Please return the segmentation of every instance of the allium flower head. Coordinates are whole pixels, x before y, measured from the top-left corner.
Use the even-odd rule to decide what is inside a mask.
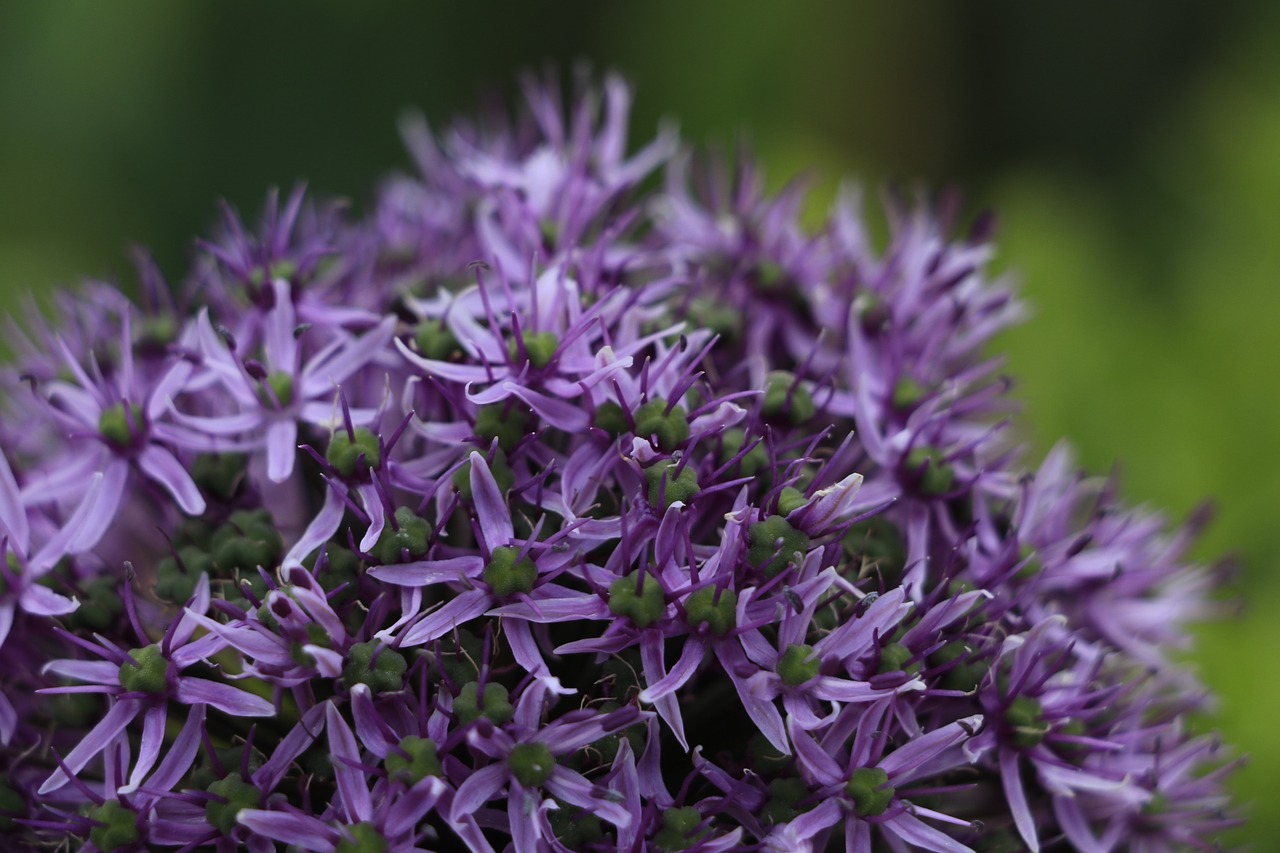
[[[857,193],[844,193],[822,227],[801,227],[802,186],[769,195],[751,162],[690,153],[668,129],[634,153],[627,151],[629,88],[612,77],[563,104],[554,85],[528,80],[523,117],[434,133],[421,121],[405,128],[417,175],[392,178],[366,219],[297,191],[270,195],[257,229],[229,209],[174,295],[141,257],[142,305],[99,283],[59,299],[57,321],[31,320],[18,335],[18,363],[2,373],[11,428],[0,433],[0,847],[98,850],[542,851],[1113,850],[1207,849],[1233,820],[1220,785],[1233,764],[1187,725],[1205,695],[1174,657],[1215,578],[1183,558],[1194,526],[1170,531],[1158,515],[1121,506],[1111,484],[1077,474],[1064,447],[1029,474],[1005,432],[1011,409],[987,343],[1023,312],[1007,285],[987,277],[989,221],[956,239],[954,204],[889,199],[885,246],[870,239]]]

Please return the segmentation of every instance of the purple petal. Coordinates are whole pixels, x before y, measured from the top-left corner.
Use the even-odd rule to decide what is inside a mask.
[[[905,810],[880,823],[881,831],[890,831],[909,844],[936,853],[975,853],[972,849],[938,830],[929,826]]]
[[[205,512],[206,504],[194,482],[183,466],[169,451],[152,443],[138,455],[138,464],[145,474],[168,491],[186,515],[199,516]]]
[[[338,529],[345,511],[345,503],[335,487],[331,484],[326,487],[324,502],[320,511],[309,524],[301,537],[288,552],[282,564],[285,569],[302,565],[302,560],[331,538]]]
[[[1018,833],[1032,853],[1036,853],[1040,848],[1040,839],[1036,832],[1036,822],[1027,803],[1027,793],[1022,786],[1022,776],[1018,767],[1018,754],[1010,749],[1001,749],[1000,754],[1000,782],[1004,787],[1004,798],[1009,804],[1009,810],[1013,815],[1013,823],[1018,829]]]
[[[788,517],[799,524],[813,535],[817,535],[835,528],[854,515],[854,499],[863,482],[863,475],[856,473],[851,473],[839,482],[817,491],[806,505],[794,511]]]
[[[196,416],[174,411],[174,418],[177,423],[200,434],[219,437],[244,433],[258,429],[264,420],[264,416],[261,410],[257,410],[223,416]],[[260,439],[254,439],[255,446]]]
[[[346,637],[346,627],[328,604],[327,598],[322,594],[296,585],[293,591],[294,600],[303,607],[314,623],[320,625],[331,640],[339,642]]]
[[[498,607],[491,612],[495,615],[510,617],[518,617],[519,620],[536,623],[552,623],[566,621],[609,619],[613,616],[599,596],[591,594],[583,594],[569,598],[557,598],[553,599],[535,598],[530,602],[520,601]]]
[[[23,590],[20,597],[21,606],[23,610],[34,615],[52,616],[65,614],[75,611],[79,606],[78,601],[59,594],[38,583],[29,583]]]
[[[507,641],[516,661],[524,671],[533,674],[543,674],[549,677],[549,669],[527,621],[516,619],[503,620]]]
[[[874,688],[870,683],[853,681],[845,679],[824,676],[815,680],[807,690],[813,697],[843,703],[851,703],[873,702],[887,695],[905,692],[924,690],[926,686],[917,678],[890,690]]]
[[[347,820],[352,823],[370,820],[372,813],[372,805],[368,789],[366,785],[364,772],[354,765],[359,765],[361,760],[360,751],[353,734],[334,704],[328,703],[326,707],[326,722],[330,755]]]
[[[905,603],[905,588],[899,587],[886,593],[873,602],[862,617],[846,622],[816,644],[815,649],[823,658],[832,657],[843,659],[858,655],[873,643],[876,637],[890,633],[889,628],[896,626],[912,607],[909,603]]]
[[[733,682],[742,705],[761,733],[779,752],[789,756],[792,751],[786,735],[782,717],[772,699],[761,694],[759,681],[752,678],[742,678],[737,673],[738,668],[748,664],[740,649],[731,643],[717,643],[715,649],[719,660]]]
[[[8,699],[3,690],[0,690],[0,743],[7,746],[10,742],[16,729],[18,720],[17,713]]]
[[[189,677],[178,677],[177,682],[176,699],[185,704],[203,704],[210,705],[232,716],[251,717],[270,717],[275,715],[276,709],[274,704],[263,698],[228,685],[204,679]]]
[[[186,360],[178,360],[164,375],[151,390],[146,409],[147,419],[153,421],[158,420],[172,407],[173,399],[181,394],[184,387],[194,371],[194,366]]]
[[[865,822],[848,818],[846,822],[846,853],[872,853],[871,825]]]
[[[91,501],[88,495],[67,523],[75,532],[68,543],[67,552],[73,554],[81,553],[95,546],[105,533],[120,506],[129,471],[128,463],[118,460],[109,465],[103,475],[100,488],[96,494],[96,500]]]
[[[141,703],[135,700],[116,701],[111,708],[93,729],[84,736],[73,750],[64,757],[63,764],[71,773],[77,773],[95,756],[106,748],[128,725],[142,709]],[[52,773],[39,788],[38,793],[42,795],[64,786],[69,780],[63,769],[59,768]]]
[[[677,690],[695,673],[702,662],[707,648],[706,642],[700,638],[691,636],[686,641],[680,657],[675,666],[663,677],[647,686],[639,695],[640,702],[652,703],[655,699]]]
[[[409,832],[428,814],[448,789],[440,779],[433,777],[427,777],[414,785],[395,799],[394,803],[388,808],[385,824],[385,831],[388,837],[394,838]]]
[[[465,579],[478,576],[484,567],[484,559],[478,556],[462,556],[441,560],[430,560],[391,565],[375,566],[368,569],[368,574],[385,583],[399,586],[422,587],[439,583],[461,581]]]
[[[509,787],[507,816],[512,839],[512,850],[516,853],[541,853],[539,842],[541,834],[536,816],[540,798],[532,791],[527,790],[514,784]]]
[[[188,773],[200,747],[205,715],[205,706],[199,705],[192,708],[186,722],[154,773],[148,781],[148,788],[160,791],[168,791]]]
[[[206,660],[220,652],[227,645],[227,641],[219,636],[211,634],[189,642],[172,652],[168,657],[179,672],[197,661]],[[176,634],[194,630],[194,622],[191,618],[191,611],[188,610]]]
[[[294,333],[298,324],[288,282],[277,278],[272,283],[275,293],[275,305],[267,315],[263,327],[263,344],[268,362],[276,370],[292,373],[296,365],[297,342]]]
[[[189,604],[182,615],[178,626],[173,633],[172,645],[187,645],[195,631],[196,624],[189,614],[193,613],[202,614],[208,611],[211,601],[211,591],[208,573],[202,573],[198,579]]]
[[[52,566],[65,555],[80,553],[96,545],[112,521],[120,503],[128,473],[128,463],[118,459],[112,461],[105,471],[93,474],[80,503],[64,525],[40,550],[31,561],[32,569],[39,572]]]
[[[811,810],[802,814],[788,824],[792,833],[798,840],[805,840],[834,825],[840,821],[842,814],[841,801],[830,797]],[[859,821],[862,826],[868,826]]]
[[[663,660],[664,640],[661,636],[655,636],[653,632],[647,632],[641,643],[642,665],[646,681],[656,683],[662,680],[665,665]],[[665,721],[683,750],[688,751],[688,745],[683,726],[683,719],[679,702],[673,693],[668,692],[657,697],[653,702],[659,715]]]
[[[456,820],[463,816],[471,815],[495,797],[507,781],[507,771],[505,765],[500,763],[489,765],[471,774],[458,788],[451,807],[451,818]]]
[[[488,610],[491,604],[491,598],[488,592],[479,590],[470,590],[459,595],[410,628],[400,639],[400,646],[413,646],[429,642],[482,615]]]
[[[26,512],[16,481],[4,454],[0,452],[0,522],[8,532],[11,538],[9,547],[25,553],[29,546],[29,526]]]
[[[10,601],[0,605],[0,646],[2,646],[9,635],[14,621],[15,611],[14,604]]]
[[[357,491],[360,496],[361,503],[369,517],[370,524],[359,544],[360,550],[367,553],[372,551],[382,534],[386,524],[386,514],[384,505],[379,492],[371,482],[357,487]]]
[[[616,826],[623,827],[629,826],[632,820],[632,814],[620,803],[613,802],[596,793],[598,787],[578,773],[558,765],[544,784],[545,789],[554,796],[571,804],[579,807]]]
[[[1082,853],[1107,853],[1115,849],[1114,843],[1102,843],[1093,833],[1090,818],[1078,798],[1054,798],[1053,805],[1058,822],[1067,838],[1076,849]]]
[[[508,545],[514,536],[513,524],[509,508],[484,458],[480,453],[473,451],[470,455],[471,468],[469,475],[477,517],[480,525],[480,531],[486,545],[491,550]]]
[[[372,700],[372,694],[368,686],[359,682],[351,691],[351,704],[357,735],[364,746],[380,758],[386,758],[392,745],[383,732],[384,724]]]
[[[385,350],[386,344],[394,332],[396,322],[394,317],[385,317],[375,328],[329,352],[317,354],[302,371],[304,393],[308,398],[324,394],[340,385],[355,372],[371,362]]]
[[[881,760],[878,766],[887,773],[897,787],[906,784],[925,772],[930,772],[929,763],[942,752],[968,739],[982,725],[983,716],[974,715],[957,721],[917,738],[912,739]]]
[[[309,709],[272,752],[271,756],[253,775],[253,783],[264,790],[273,790],[282,778],[294,760],[300,755],[313,743],[320,732],[321,721],[325,713],[325,705],[317,705]]]
[[[138,757],[127,784],[119,789],[119,793],[130,793],[136,790],[144,778],[156,764],[164,739],[164,728],[168,710],[167,705],[158,705],[150,708],[145,712]]]
[[[795,720],[791,719],[788,724],[798,763],[804,766],[821,785],[833,785],[844,780],[844,773],[833,757],[811,737]]]
[[[269,666],[288,667],[293,663],[287,648],[281,640],[273,635],[260,632],[248,624],[235,625],[222,623],[188,610],[185,616],[194,623],[221,638],[229,645],[254,660]]]
[[[283,482],[289,478],[293,470],[297,449],[297,423],[291,419],[280,419],[269,423],[266,435],[266,447],[268,471],[268,478],[274,482]]]
[[[538,416],[549,424],[568,433],[579,433],[592,425],[590,420],[581,406],[577,406],[537,392],[513,382],[499,383],[504,392],[525,402]]]
[[[255,809],[242,809],[236,815],[237,822],[254,832],[281,842],[319,853],[331,853],[335,848],[339,835],[335,830],[316,818],[285,811],[274,811]]]
[[[102,661],[84,661],[69,659],[59,659],[48,662],[41,671],[46,674],[51,673],[84,682],[114,686],[119,686],[119,668],[115,664]]]
[[[523,691],[515,706],[514,723],[517,728],[529,731],[538,731],[544,711],[547,705],[547,684],[540,680],[529,684]],[[548,743],[549,748],[555,744]]]
[[[428,374],[459,383],[486,382],[492,378],[490,371],[484,367],[474,365],[456,364],[449,362],[426,359],[409,349],[398,337],[393,342],[402,355],[413,365]]]
[[[734,682],[741,703],[763,736],[780,752],[787,756],[792,753],[786,737],[782,717],[773,701],[759,696],[750,683],[750,679],[744,680],[734,678]]]

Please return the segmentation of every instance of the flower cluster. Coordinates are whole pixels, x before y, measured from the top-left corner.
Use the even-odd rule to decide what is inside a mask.
[[[5,370],[0,465],[0,846],[97,850],[534,851],[857,851],[1170,850],[1204,847],[1230,820],[1219,782],[1232,765],[1184,724],[1204,693],[1168,655],[1206,611],[1211,574],[1183,559],[1190,534],[1116,501],[1110,484],[1079,476],[1063,448],[1028,475],[1006,437],[1007,387],[983,347],[1021,313],[1007,286],[987,277],[989,222],[953,239],[954,204],[890,199],[885,240],[867,232],[856,195],[844,195],[823,227],[801,228],[802,190],[767,195],[753,166],[692,155],[666,130],[636,154],[627,150],[629,89],[613,78],[562,106],[554,87],[531,82],[520,118],[406,133],[418,173],[389,181],[366,219],[294,194],[270,198],[256,231],[228,210],[219,234],[199,244],[191,277],[174,290],[142,259],[138,301],[95,283],[11,333],[18,364]]]

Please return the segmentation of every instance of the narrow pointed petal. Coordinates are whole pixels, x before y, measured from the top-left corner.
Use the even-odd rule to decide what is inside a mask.
[[[19,550],[25,553],[29,546],[30,531],[25,507],[13,473],[4,454],[0,452],[0,522],[10,535],[10,548]]]
[[[127,784],[119,789],[119,793],[130,793],[136,790],[142,781],[155,765],[164,742],[164,728],[168,709],[164,704],[150,708],[145,712],[138,756]]]
[[[95,727],[82,738],[75,748],[64,757],[63,764],[72,773],[77,773],[95,756],[109,745],[142,710],[142,704],[134,700],[116,701],[111,708]],[[70,781],[63,769],[59,768],[52,773],[39,788],[38,793],[43,795],[62,787]]]
[[[904,810],[882,822],[882,828],[891,831],[904,841],[921,849],[941,853],[975,853],[971,848],[957,841],[939,830],[929,826]]]
[[[319,853],[332,853],[339,837],[337,832],[316,818],[281,810],[242,809],[237,813],[236,822],[254,832],[281,842]]]
[[[329,752],[347,820],[352,823],[370,820],[372,813],[372,803],[363,772],[356,767],[361,759],[359,748],[352,732],[334,704],[328,703],[326,707],[326,727],[328,734]]]
[[[484,567],[484,559],[478,556],[460,556],[441,560],[431,560],[371,567],[368,571],[369,575],[385,583],[401,586],[422,587],[440,583],[457,582],[467,578],[476,578]]]
[[[475,507],[482,536],[489,550],[509,545],[514,536],[514,532],[510,509],[484,458],[480,453],[473,451],[470,456],[471,467],[469,473]]]
[[[313,518],[300,538],[290,549],[281,564],[286,569],[302,565],[302,561],[336,533],[345,512],[345,505],[341,496],[333,485],[327,485],[324,502],[319,513]]]
[[[192,708],[184,725],[153,774],[147,781],[147,788],[162,791],[169,791],[189,772],[200,747],[205,715],[205,706],[201,705]]]
[[[64,596],[38,583],[30,583],[21,591],[20,602],[23,610],[34,615],[55,616],[74,612],[80,605],[75,598]]]
[[[504,763],[490,764],[470,775],[458,788],[451,809],[452,818],[456,820],[463,816],[472,814],[496,796],[507,780],[507,770]]]
[[[205,501],[185,467],[167,450],[152,443],[138,455],[138,465],[148,477],[160,485],[172,496],[184,513],[193,516],[203,515],[206,507]]]
[[[558,798],[588,811],[598,817],[616,826],[625,827],[630,825],[632,816],[623,804],[608,800],[596,793],[597,788],[587,779],[580,774],[558,765],[544,784],[548,792]]]
[[[942,752],[967,740],[981,727],[983,715],[974,715],[947,725],[932,732],[911,740],[882,759],[878,764],[894,781],[895,786],[905,784],[917,778],[916,773],[927,770],[927,765]]]
[[[1033,853],[1039,851],[1038,838],[1034,818],[1031,812],[1022,783],[1017,752],[1009,749],[1001,749],[999,761],[1003,788],[1008,805],[1018,831],[1024,842]]]
[[[401,646],[414,646],[429,642],[482,615],[488,610],[491,604],[491,598],[488,592],[480,590],[470,590],[454,598],[409,629],[400,639]]]
[[[4,692],[0,689],[0,744],[8,745],[11,741],[16,730],[18,719],[17,713]]]
[[[204,679],[191,677],[178,677],[176,699],[185,704],[207,704],[229,715],[245,717],[267,717],[274,716],[276,712],[275,705],[266,699],[228,685]]]
[[[297,449],[297,423],[291,419],[274,421],[267,427],[266,444],[268,478],[277,483],[286,481],[293,471]]]

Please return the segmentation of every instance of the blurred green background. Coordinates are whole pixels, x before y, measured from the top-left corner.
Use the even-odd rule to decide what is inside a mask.
[[[1198,554],[1207,560],[1234,554],[1240,567],[1225,620],[1203,629],[1193,663],[1221,695],[1220,726],[1227,740],[1252,757],[1235,782],[1241,801],[1256,803],[1251,825],[1234,838],[1267,850],[1280,835],[1280,811],[1264,807],[1280,783],[1280,682],[1260,681],[1255,669],[1280,645],[1279,523],[1272,517],[1280,503],[1280,398],[1273,372],[1280,356],[1280,6],[1264,1],[1121,3],[1092,0],[1064,4],[904,2],[710,2],[503,4],[166,2],[117,1],[110,4],[33,3],[0,5],[0,311],[16,308],[20,295],[91,276],[127,276],[125,249],[134,241],[151,247],[170,276],[181,274],[194,235],[208,233],[219,197],[255,214],[266,188],[306,179],[314,190],[366,204],[377,178],[406,164],[394,126],[403,109],[418,107],[438,126],[494,91],[511,91],[514,70],[583,61],[624,71],[638,86],[635,132],[639,140],[670,115],[690,140],[729,142],[748,135],[774,181],[809,169],[823,201],[847,173],[873,189],[889,181],[958,186],[977,207],[1001,212],[1000,267],[1014,271],[1036,314],[1001,342],[1027,412],[1019,427],[1036,454],[1069,435],[1089,469],[1104,473],[1119,463],[1127,496],[1182,516],[1205,496],[1220,510]]]

